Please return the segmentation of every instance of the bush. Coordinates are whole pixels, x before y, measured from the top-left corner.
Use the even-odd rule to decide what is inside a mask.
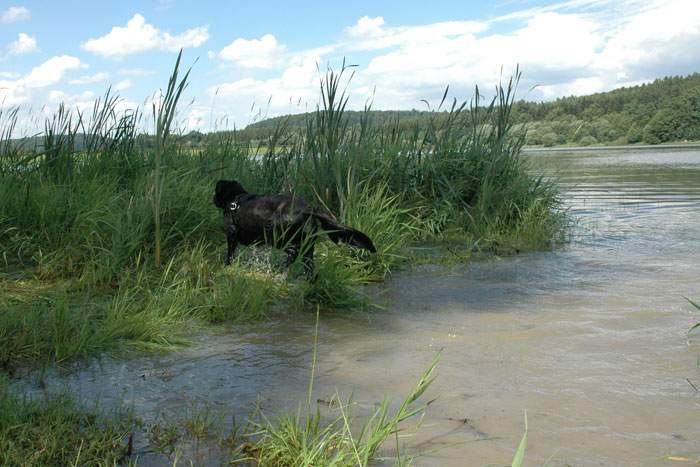
[[[598,140],[594,137],[589,135],[585,136],[579,140],[579,144],[582,146],[588,146],[598,144]]]
[[[551,147],[557,144],[559,139],[557,135],[558,134],[552,133],[554,132],[550,132],[545,134],[542,136],[542,144],[546,147]]]
[[[636,124],[632,124],[627,132],[626,137],[627,142],[632,144],[642,142],[644,138],[644,129]]]
[[[656,113],[645,127],[643,138],[645,143],[652,144],[657,144],[670,141],[677,140],[679,136],[678,133],[678,124],[675,112],[669,109],[661,109]]]
[[[700,95],[700,91],[694,90],[672,100],[669,105],[659,110],[652,118],[646,126],[644,130],[644,141],[653,144],[690,139],[696,139],[700,137]]]

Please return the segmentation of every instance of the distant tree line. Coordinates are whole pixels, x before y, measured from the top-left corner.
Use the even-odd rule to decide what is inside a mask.
[[[521,101],[515,105],[514,116],[519,125],[527,129],[527,144],[549,146],[565,144],[586,145],[601,143],[614,144],[646,143],[655,144],[666,142],[700,140],[700,74],[696,73],[686,77],[668,77],[646,84],[586,96],[561,98],[551,102],[538,103]]]

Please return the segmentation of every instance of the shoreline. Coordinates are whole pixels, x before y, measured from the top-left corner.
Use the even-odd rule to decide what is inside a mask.
[[[677,143],[653,145],[646,144],[638,145],[624,145],[590,146],[562,146],[544,147],[526,146],[522,148],[522,153],[540,153],[563,152],[590,152],[600,150],[611,151],[638,150],[681,149],[700,149],[700,142],[694,142],[692,143]]]

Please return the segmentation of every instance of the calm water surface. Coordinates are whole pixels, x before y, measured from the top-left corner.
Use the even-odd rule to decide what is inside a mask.
[[[327,399],[336,389],[345,395],[354,394],[359,414],[367,411],[386,394],[405,395],[440,348],[445,348],[429,397],[437,397],[415,437],[405,440],[407,450],[426,452],[415,464],[433,466],[508,465],[523,431],[523,413],[526,409],[530,428],[526,464],[558,466],[617,465],[682,465],[665,459],[668,455],[700,457],[700,396],[685,378],[700,388],[700,373],[696,367],[700,346],[687,341],[686,332],[695,317],[683,296],[700,298],[700,151],[626,151],[529,155],[536,170],[557,174],[576,225],[571,243],[560,249],[474,263],[454,269],[429,268],[396,274],[384,284],[369,290],[387,309],[376,313],[323,316],[320,326],[319,353],[314,399]],[[217,412],[245,417],[257,400],[270,411],[295,406],[306,398],[314,321],[312,316],[298,316],[203,339],[202,344],[181,352],[122,361],[106,361],[73,374],[46,378],[50,390],[68,389],[85,400],[100,399],[105,407],[124,399],[147,421],[159,413],[182,413],[207,401]],[[164,463],[143,446],[142,460],[153,465]]]

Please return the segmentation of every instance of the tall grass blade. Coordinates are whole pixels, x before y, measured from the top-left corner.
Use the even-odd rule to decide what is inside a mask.
[[[511,466],[514,467],[521,467],[524,460],[525,452],[527,447],[528,433],[528,428],[527,413],[525,410],[524,418],[524,422],[525,430],[514,457]]]

